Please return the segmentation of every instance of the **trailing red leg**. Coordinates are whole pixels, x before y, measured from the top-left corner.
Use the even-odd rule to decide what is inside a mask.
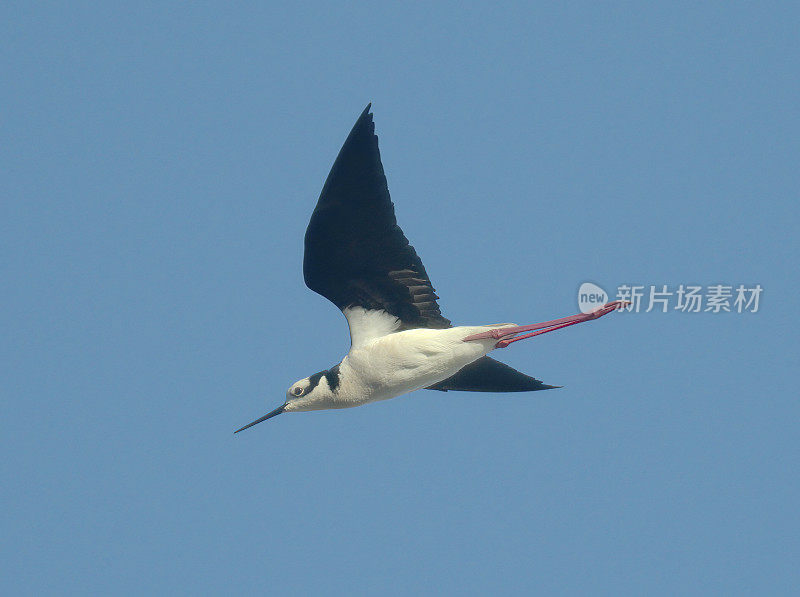
[[[546,333],[598,318],[617,309],[620,309],[630,304],[626,301],[613,301],[589,313],[582,313],[541,323],[521,326],[513,326],[493,329],[468,336],[463,341],[469,341],[492,338],[499,340],[494,348],[503,348],[514,342]],[[519,336],[517,336],[525,332],[533,332]]]

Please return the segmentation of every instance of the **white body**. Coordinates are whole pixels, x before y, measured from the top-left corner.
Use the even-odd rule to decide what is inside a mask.
[[[463,342],[465,337],[485,330],[515,324],[494,324],[483,326],[463,326],[444,329],[415,329],[403,331],[389,331],[400,323],[385,313],[361,310],[357,313],[345,313],[350,324],[352,345],[349,352],[339,365],[339,385],[332,391],[325,376],[321,378],[318,385],[301,397],[293,397],[290,393],[298,384],[302,387],[307,380],[300,380],[287,394],[286,411],[303,411],[353,407],[376,401],[388,399],[435,384],[450,377],[466,365],[485,355],[493,349],[498,340],[492,339]]]

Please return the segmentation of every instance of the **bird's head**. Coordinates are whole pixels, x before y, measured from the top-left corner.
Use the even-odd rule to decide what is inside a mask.
[[[325,408],[325,403],[332,397],[332,393],[325,375],[328,371],[323,371],[297,381],[287,389],[284,410],[288,412],[295,411],[305,411],[314,410]]]
[[[260,418],[239,429],[235,433],[241,431],[284,412],[316,410],[330,408],[330,402],[333,397],[333,392],[329,380],[338,375],[338,371],[330,370],[317,373],[309,377],[298,380],[287,389],[284,404]]]

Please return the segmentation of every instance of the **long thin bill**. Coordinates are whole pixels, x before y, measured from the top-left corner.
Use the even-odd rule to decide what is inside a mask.
[[[260,418],[248,424],[233,433],[237,433],[275,416],[276,416],[284,412],[285,408],[285,404],[279,407]]]

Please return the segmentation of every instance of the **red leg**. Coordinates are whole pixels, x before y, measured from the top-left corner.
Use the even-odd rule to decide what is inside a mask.
[[[516,341],[529,338],[560,329],[586,321],[596,319],[614,310],[625,307],[629,303],[625,301],[613,301],[589,313],[582,313],[537,324],[497,328],[468,336],[462,341],[470,341],[482,339],[497,339],[496,348],[503,348]],[[539,330],[538,331],[520,336],[516,335],[528,331]]]

